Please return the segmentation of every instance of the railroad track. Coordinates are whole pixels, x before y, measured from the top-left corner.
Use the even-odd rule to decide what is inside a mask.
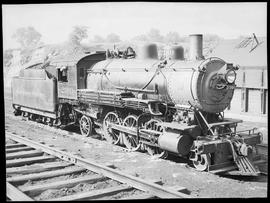
[[[187,188],[178,186],[173,188],[159,185],[157,181],[147,181],[124,173],[109,166],[104,166],[46,145],[38,143],[21,136],[6,132],[6,140],[12,140],[6,144],[6,176],[7,198],[13,201],[36,201],[40,200],[57,201],[89,200],[128,199],[174,198],[191,198],[191,195],[186,194]]]

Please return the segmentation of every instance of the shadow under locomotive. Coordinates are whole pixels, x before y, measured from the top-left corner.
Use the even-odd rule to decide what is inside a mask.
[[[264,175],[257,176],[249,175],[244,175],[240,173],[236,170],[231,170],[233,171],[223,171],[219,173],[215,174],[221,177],[222,177],[230,179],[245,181],[250,182],[268,182],[268,176],[264,174]],[[194,168],[193,162],[190,160],[186,158],[181,157],[174,154],[171,154],[169,153],[166,159],[170,161],[172,161],[176,163],[184,163],[188,165],[189,167],[193,167]],[[78,126],[68,126],[64,129],[67,130],[69,132],[77,133],[78,135],[80,132],[80,130]],[[104,140],[102,136],[98,134],[94,133],[92,137],[99,140]]]
[[[240,172],[236,170],[233,168],[230,169],[232,170],[222,171],[215,174],[219,176],[225,178],[237,180],[249,182],[268,182],[268,176],[264,174],[264,175],[255,176],[250,174],[244,175]],[[190,167],[194,168],[193,162],[186,157],[186,158],[178,156],[174,154],[170,154],[170,152],[166,158],[168,160],[177,163],[182,163],[186,164]],[[71,125],[70,126],[66,126],[63,130],[65,130],[69,133],[73,133],[80,134],[80,130],[79,126]],[[98,140],[105,141],[102,135],[98,135],[95,131],[91,137]]]
[[[160,158],[167,158],[169,153],[189,160],[198,171],[211,171],[217,173],[237,169],[241,174],[258,176],[260,172],[255,163],[261,162],[256,146],[261,142],[262,135],[254,128],[238,132],[237,125],[243,120],[225,118],[223,111],[229,106],[233,96],[238,67],[215,56],[206,60],[202,54],[202,35],[190,35],[190,42],[189,59],[184,59],[184,49],[180,45],[172,48],[172,59],[158,60],[157,46],[153,44],[143,46],[136,52],[130,47],[120,54],[120,50],[112,51],[77,54],[50,59],[42,63],[33,65],[21,70],[19,76],[12,78],[12,101],[15,115],[22,115],[30,119],[60,127],[75,125],[79,126],[81,134],[85,136],[93,136],[95,130],[101,137],[110,143],[126,147],[131,151],[143,151]]]

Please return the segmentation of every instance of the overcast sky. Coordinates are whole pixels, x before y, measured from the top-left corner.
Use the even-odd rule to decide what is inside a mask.
[[[46,43],[58,43],[66,40],[74,25],[80,25],[89,26],[88,34],[90,39],[96,34],[104,37],[111,33],[115,33],[119,35],[122,40],[127,40],[137,35],[146,34],[152,28],[160,29],[162,36],[171,31],[177,31],[181,35],[185,35],[201,33],[203,34],[207,33],[216,34],[225,38],[235,38],[241,35],[250,35],[254,33],[258,36],[266,36],[267,24],[267,18],[266,3],[191,3],[133,2],[117,2],[111,3],[83,3],[61,4],[40,4],[2,5],[3,25],[3,42],[4,48],[14,48],[20,46],[11,37],[18,27],[33,26],[36,30],[42,34],[42,41]]]

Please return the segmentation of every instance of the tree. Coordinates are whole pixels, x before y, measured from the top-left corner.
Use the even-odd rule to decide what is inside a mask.
[[[95,35],[93,41],[94,42],[98,43],[105,42],[105,39],[102,37],[98,35]]]
[[[161,32],[157,29],[152,28],[149,32],[148,35],[149,40],[157,42],[163,42],[164,38],[160,33]]]
[[[11,60],[13,57],[12,50],[10,49],[6,50],[5,50],[3,54],[3,59],[4,65],[5,67],[10,65],[11,64]]]
[[[121,41],[119,36],[113,33],[112,33],[108,35],[107,34],[106,41],[110,43],[120,42]]]
[[[250,37],[249,35],[240,35],[236,38],[239,39],[244,39]]]
[[[69,36],[69,41],[74,44],[79,45],[80,45],[81,41],[84,39],[88,37],[87,31],[88,33],[88,27],[86,26],[73,26],[73,29]]]
[[[20,42],[21,48],[25,49],[26,48],[34,47],[40,44],[41,35],[40,33],[36,31],[34,27],[28,26],[30,27],[23,27],[16,30],[16,31],[12,36],[13,39],[14,37],[19,44]]]
[[[220,37],[218,35],[214,34],[204,34],[203,38],[204,42],[213,42],[221,40],[220,39]]]
[[[181,39],[179,41],[182,43],[189,42],[189,37],[188,36],[184,36],[179,38]]]
[[[149,40],[147,36],[148,35],[143,34],[141,35],[136,36],[132,39],[138,41],[144,41],[144,42]]]
[[[169,32],[165,37],[165,41],[168,43],[175,43],[180,42],[181,39],[178,33],[176,32]]]

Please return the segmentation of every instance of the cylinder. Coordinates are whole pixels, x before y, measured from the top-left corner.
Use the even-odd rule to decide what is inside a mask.
[[[163,134],[159,136],[158,141],[158,143],[161,148],[161,149],[165,150],[184,156],[188,154],[193,143],[193,140],[189,135],[185,134],[183,135],[171,132],[164,132]]]
[[[145,44],[139,48],[137,56],[138,59],[158,59],[158,54],[157,45],[155,44]]]
[[[184,48],[181,46],[174,46],[171,48],[172,52],[172,59],[175,60],[184,60]]]
[[[192,34],[194,35],[189,35],[190,41],[190,47],[189,54],[190,60],[200,60],[204,59],[202,51],[203,51],[203,38],[202,34]]]

